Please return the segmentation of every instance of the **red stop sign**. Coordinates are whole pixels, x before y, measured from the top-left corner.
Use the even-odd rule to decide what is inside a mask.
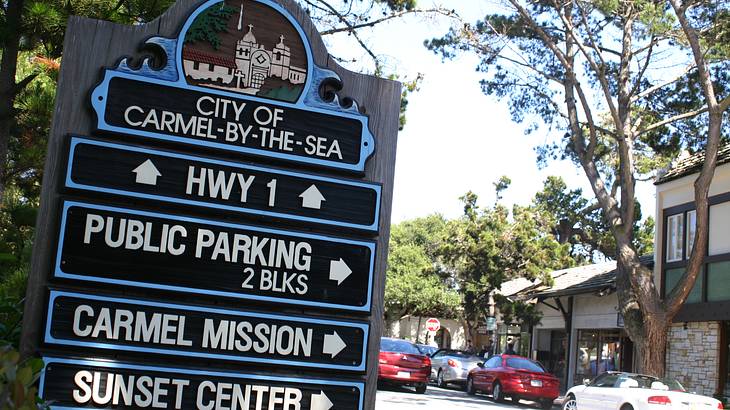
[[[426,322],[426,329],[431,332],[436,332],[440,329],[441,325],[439,320],[435,318],[429,318]]]

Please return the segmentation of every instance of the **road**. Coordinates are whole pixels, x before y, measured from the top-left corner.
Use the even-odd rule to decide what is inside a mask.
[[[492,401],[490,396],[482,395],[470,396],[456,388],[444,389],[429,385],[425,394],[421,395],[414,393],[412,389],[387,386],[379,387],[376,398],[376,410],[452,410],[473,409],[490,410],[494,409],[517,410],[536,410],[540,408],[537,404],[522,400],[518,406],[512,404],[508,401],[504,404],[497,404]],[[556,404],[553,409],[560,409]]]

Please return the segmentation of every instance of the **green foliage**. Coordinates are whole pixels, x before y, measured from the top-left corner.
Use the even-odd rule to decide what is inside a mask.
[[[218,33],[227,32],[227,27],[230,16],[235,12],[234,8],[227,6],[222,2],[214,4],[198,15],[189,28],[185,36],[185,43],[193,43],[199,41],[208,42],[215,50],[219,49],[221,42]]]
[[[552,228],[552,232],[558,242],[562,244],[569,244],[571,256],[579,263],[590,263],[597,257],[601,256],[611,259],[615,259],[615,240],[602,215],[600,208],[584,197],[582,189],[569,189],[562,177],[550,176],[545,180],[543,190],[537,193],[533,200],[533,206],[549,217]],[[650,217],[642,221],[641,208],[637,202],[634,229],[634,244],[641,255],[653,253],[653,239],[654,219]]]
[[[465,318],[470,321],[486,316],[491,292],[500,288],[504,282],[521,277],[550,284],[552,278],[547,274],[554,270],[571,266],[575,263],[569,254],[570,249],[568,245],[560,244],[550,232],[550,218],[537,208],[514,206],[511,212],[499,203],[483,209],[477,205],[478,196],[470,191],[461,198],[464,204],[464,216],[449,223],[449,240],[445,242],[443,250],[446,263],[456,278],[463,299],[462,304]],[[497,188],[505,186],[497,182]],[[502,183],[507,181],[501,178]]]
[[[35,358],[22,361],[18,352],[7,346],[0,348],[0,410],[30,410],[45,409],[49,407],[39,398],[36,383],[43,368],[43,360]]]
[[[519,324],[524,325],[529,328],[540,324],[543,315],[536,303],[527,302],[519,300],[514,301],[500,294],[495,294],[494,297],[495,305],[498,309],[503,322],[509,324]]]
[[[441,216],[434,215],[427,217],[403,222],[392,227],[387,272],[384,305],[386,321],[397,320],[406,315],[425,316],[435,316],[449,318],[456,317],[461,300],[457,292],[453,290],[439,273],[440,268],[439,255],[443,239],[446,222]]]

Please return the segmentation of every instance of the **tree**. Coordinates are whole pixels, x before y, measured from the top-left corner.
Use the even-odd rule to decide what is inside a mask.
[[[545,180],[543,190],[537,193],[533,200],[533,206],[552,217],[552,232],[560,244],[568,243],[571,247],[571,254],[577,263],[588,263],[601,258],[616,259],[616,253],[615,240],[603,218],[600,206],[594,201],[590,201],[584,197],[582,189],[569,189],[562,177],[550,176]],[[637,202],[635,210],[634,229],[634,245],[641,256],[653,253],[653,239],[654,219],[649,217],[642,221],[640,204]]]
[[[388,324],[398,320],[407,315],[422,316],[434,316],[446,318],[456,318],[461,301],[458,293],[449,285],[439,273],[440,267],[439,254],[445,235],[446,222],[439,214],[427,217],[403,222],[392,227],[389,251],[384,302],[385,321]]]
[[[509,14],[491,14],[475,24],[466,24],[453,28],[444,37],[425,42],[428,47],[448,59],[460,52],[474,52],[481,58],[478,69],[485,74],[481,84],[484,93],[507,99],[513,121],[532,120],[526,131],[534,131],[539,121],[565,135],[557,143],[538,150],[539,160],[561,157],[573,160],[584,172],[615,243],[618,268],[617,284],[619,301],[627,332],[639,350],[642,372],[663,376],[668,327],[691,291],[707,249],[708,209],[707,193],[714,172],[721,134],[726,128],[722,121],[730,100],[724,97],[727,80],[727,29],[728,11],[723,2],[696,0],[565,0],[539,0],[527,3],[520,0],[504,0]],[[681,148],[705,150],[705,162],[695,185],[695,201],[698,215],[695,243],[686,271],[675,288],[663,300],[651,271],[641,265],[635,241],[636,200],[635,185],[637,180],[650,178],[652,170],[667,163]],[[684,69],[667,71],[665,58],[669,55],[686,64]]]
[[[478,196],[470,191],[461,198],[464,204],[464,216],[450,223],[449,240],[444,243],[443,252],[446,265],[455,278],[462,298],[462,314],[469,330],[473,329],[478,320],[488,315],[493,291],[500,288],[502,283],[517,278],[538,279],[545,283],[551,283],[550,271],[574,265],[569,253],[569,246],[558,242],[550,232],[549,218],[532,207],[514,206],[511,212],[498,202],[489,207],[483,208],[477,205]],[[526,306],[507,306],[511,301],[498,297],[498,306],[510,316],[534,322],[534,316]],[[509,186],[509,178],[503,177],[494,185],[499,194]]]

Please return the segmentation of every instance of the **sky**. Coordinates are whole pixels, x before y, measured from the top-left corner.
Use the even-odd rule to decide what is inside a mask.
[[[582,188],[587,198],[593,196],[583,172],[568,161],[553,161],[546,169],[538,169],[534,148],[557,137],[545,127],[525,136],[526,123],[520,124],[511,121],[506,101],[483,95],[479,87],[480,73],[476,72],[477,58],[466,55],[445,62],[423,46],[423,40],[442,36],[450,26],[447,18],[428,19],[412,16],[382,24],[362,34],[371,48],[386,61],[386,72],[394,72],[405,78],[414,78],[419,72],[424,75],[419,91],[409,96],[406,128],[399,133],[398,143],[392,218],[393,223],[437,213],[453,218],[458,217],[463,209],[458,198],[468,191],[478,193],[481,204],[488,205],[495,200],[493,183],[504,174],[512,179],[512,186],[503,195],[502,203],[526,205],[543,186],[543,181],[550,175],[562,176],[570,188]],[[349,65],[350,69],[373,70],[370,61],[354,44],[350,36],[326,37],[330,53],[339,57],[358,58],[359,62]],[[490,11],[498,10],[493,1],[452,0],[439,2],[442,6],[455,9],[464,19],[473,22]],[[645,217],[654,214],[654,186],[650,183],[639,183],[637,193]],[[432,0],[419,0],[418,7],[428,7]]]

